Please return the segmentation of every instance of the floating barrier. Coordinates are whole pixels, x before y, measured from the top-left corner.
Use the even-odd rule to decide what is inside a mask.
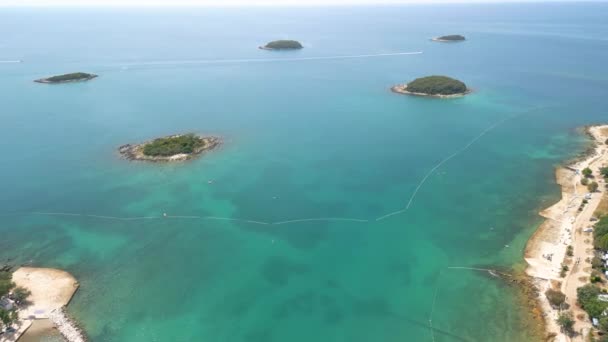
[[[304,222],[321,221],[340,221],[361,222],[369,222],[369,220],[362,219],[348,218],[307,218],[305,219],[301,219],[284,221],[272,223],[274,225],[280,225],[294,223]]]
[[[208,216],[186,215],[168,215],[164,213],[160,216],[124,217],[90,214],[58,212],[33,212],[21,213],[17,212],[0,214],[0,216],[13,216],[29,214],[38,215],[61,216],[86,217],[101,219],[129,221],[140,220],[171,219],[185,219],[218,220],[240,222],[261,225],[281,225],[306,222],[330,222],[341,221],[348,222],[367,223],[373,221],[377,222],[406,212],[411,206],[418,193],[431,175],[439,168],[450,160],[467,150],[480,139],[488,133],[505,122],[540,108],[535,108],[524,112],[502,119],[488,127],[462,147],[442,160],[428,171],[417,185],[410,197],[405,208],[386,214],[374,219],[348,218],[332,217],[295,219],[275,222],[269,222],[247,219],[227,217]],[[285,59],[254,59],[253,61],[272,61],[301,60],[326,59],[349,58],[359,58],[415,54],[419,54],[423,52],[402,52],[400,53],[374,54],[366,55],[333,56],[323,57],[308,57]],[[210,63],[224,61],[251,61],[243,59],[242,60],[188,61],[184,62],[208,62]]]

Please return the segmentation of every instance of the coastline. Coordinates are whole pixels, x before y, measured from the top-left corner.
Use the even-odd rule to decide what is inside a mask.
[[[583,156],[562,167],[558,167],[555,172],[556,183],[561,187],[561,200],[538,213],[546,219],[536,230],[527,242],[524,256],[527,266],[525,271],[539,290],[537,300],[544,317],[547,337],[557,341],[585,341],[592,328],[586,314],[576,303],[577,299],[576,289],[587,283],[592,269],[589,261],[593,256],[593,237],[591,233],[584,233],[583,229],[594,224],[591,220],[599,204],[606,195],[599,177],[597,180],[603,192],[596,192],[590,195],[588,202],[580,212],[578,208],[588,192],[587,187],[581,184],[581,170],[590,167],[597,176],[599,167],[608,163],[608,146],[604,143],[608,137],[608,125],[586,126],[586,132],[594,146],[586,150]],[[580,334],[570,338],[562,333],[556,322],[560,310],[552,308],[544,294],[549,288],[559,290],[566,295],[566,301],[575,317],[574,331]],[[572,256],[567,255],[567,247],[572,245]],[[568,269],[562,276],[562,265],[567,265]]]
[[[79,282],[70,274],[62,270],[49,268],[20,267],[13,274],[13,280],[17,286],[21,286],[31,291],[28,304],[19,310],[19,330],[5,341],[17,341],[22,337],[26,339],[35,337],[37,332],[33,332],[28,337],[28,330],[34,322],[43,322],[47,325],[52,324],[68,342],[86,342],[87,338],[85,333],[73,319],[69,317],[65,309],[79,288]]]
[[[400,84],[391,87],[391,91],[395,93],[406,95],[426,97],[439,98],[445,99],[462,97],[473,92],[468,88],[466,92],[449,95],[433,94],[420,93],[407,91],[407,84]]]

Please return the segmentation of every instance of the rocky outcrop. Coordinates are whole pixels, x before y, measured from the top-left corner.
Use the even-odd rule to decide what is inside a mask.
[[[70,318],[66,312],[65,307],[54,310],[49,314],[49,319],[63,336],[67,342],[86,342],[89,340],[81,327],[71,318]]]
[[[128,160],[133,160],[153,162],[172,162],[189,160],[205,152],[210,151],[220,146],[222,142],[222,138],[210,136],[211,137],[200,137],[203,141],[203,145],[197,148],[191,153],[181,153],[169,156],[150,156],[143,153],[144,146],[152,142],[150,141],[139,144],[126,144],[119,147],[118,150],[122,157]]]

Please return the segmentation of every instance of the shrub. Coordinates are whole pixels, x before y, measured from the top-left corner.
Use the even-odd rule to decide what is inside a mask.
[[[572,257],[573,255],[573,248],[570,244],[567,248],[566,255]]]
[[[583,177],[584,176],[588,178],[590,178],[592,175],[592,170],[588,167],[586,167],[586,168],[582,170]]]
[[[603,317],[599,319],[598,328],[600,330],[603,332],[608,332],[608,317]]]
[[[603,269],[604,265],[604,263],[602,259],[598,256],[597,255],[593,257],[591,261],[592,268],[597,269]]]
[[[565,294],[558,290],[548,289],[545,293],[545,295],[549,302],[553,307],[558,307],[565,302],[566,297]]]
[[[597,297],[600,293],[600,289],[596,286],[592,284],[588,284],[584,286],[577,289],[577,300],[580,306],[587,312],[590,317],[599,317],[606,308],[608,308],[608,302],[604,302],[600,301]]]
[[[569,335],[573,334],[573,328],[575,321],[574,321],[572,313],[568,311],[561,313],[556,321],[560,327],[562,331]]]
[[[589,183],[589,179],[587,178],[582,178],[581,181],[581,185],[587,186]]]
[[[600,168],[600,173],[604,178],[608,178],[608,167],[604,167]]]
[[[608,250],[608,216],[604,216],[595,224],[593,233],[594,237],[593,243],[595,248],[603,250]]]
[[[591,192],[595,192],[597,191],[599,186],[597,182],[593,181],[594,182],[589,183],[587,187],[590,193]]]
[[[608,234],[607,234],[595,238],[593,243],[595,247],[603,250],[607,250],[608,248]]]
[[[17,321],[18,317],[17,311],[13,310],[6,310],[2,308],[0,308],[0,328],[3,324],[5,326],[9,326],[13,323]]]
[[[19,303],[24,303],[27,299],[31,294],[29,290],[19,286],[14,289],[12,293],[12,298]]]
[[[593,271],[590,276],[590,282],[593,283],[603,283],[603,280],[601,276],[598,272],[594,271]]]
[[[12,281],[12,275],[10,272],[6,271],[0,271],[0,297],[6,296],[15,285]]]

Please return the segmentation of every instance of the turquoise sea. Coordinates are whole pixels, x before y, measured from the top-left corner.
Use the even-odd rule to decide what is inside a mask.
[[[533,341],[532,323],[520,307],[517,290],[482,272],[447,267],[511,267],[522,263],[522,247],[540,221],[536,213],[559,197],[552,167],[584,150],[586,140],[576,127],[607,120],[608,74],[608,3],[607,4],[417,5],[395,7],[111,9],[0,9],[0,61],[23,60],[19,63],[0,63],[0,142],[0,257],[14,262],[66,269],[77,277],[82,286],[68,309],[95,341],[293,341]],[[115,150],[120,145],[174,133],[191,131],[219,135],[226,140],[222,148],[192,162],[168,165],[121,161]],[[441,100],[401,96],[389,92],[390,86],[430,74],[446,74],[463,80],[476,92],[461,99]],[[73,71],[95,72],[101,76],[91,82],[51,86],[33,83],[33,79]],[[306,48],[296,52],[259,51],[256,46],[282,37],[301,40]],[[429,37],[461,32],[469,39],[461,44],[434,44]],[[376,222],[377,218],[408,206],[407,210]],[[419,51],[423,54],[369,56]]]

